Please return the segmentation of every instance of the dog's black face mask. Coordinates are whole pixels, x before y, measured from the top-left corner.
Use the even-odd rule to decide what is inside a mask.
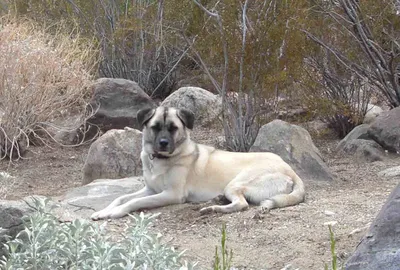
[[[171,154],[175,151],[175,147],[174,134],[177,131],[178,127],[176,126],[171,122],[166,121],[168,122],[160,123],[162,122],[156,122],[151,126],[149,127],[154,135],[153,147],[155,152],[158,153],[166,153]]]
[[[186,128],[193,129],[194,115],[190,112],[186,110],[177,110],[166,107],[160,107],[156,109],[145,109],[138,112],[137,119],[142,126],[145,126],[144,137],[145,144],[150,147],[155,157],[161,155],[160,157],[167,155],[168,156],[173,154],[177,147],[179,147],[186,139]]]

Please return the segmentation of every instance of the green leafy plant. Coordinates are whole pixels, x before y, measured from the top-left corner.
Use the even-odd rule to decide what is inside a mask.
[[[161,243],[161,235],[152,233],[148,229],[156,215],[147,215],[143,214],[130,216],[135,224],[124,231],[122,240],[118,242],[112,241],[110,236],[106,236],[105,232],[106,222],[99,226],[86,220],[79,219],[66,223],[60,223],[56,217],[49,210],[49,200],[34,199],[35,212],[24,220],[25,229],[19,233],[15,239],[7,242],[5,246],[9,254],[3,257],[0,263],[1,268],[6,270],[17,269],[35,270],[58,269],[151,269],[195,269],[196,263],[189,263],[183,259],[183,252],[178,252],[173,248]]]
[[[221,250],[219,255],[218,248],[216,245],[215,252],[213,267],[214,270],[227,270],[231,268],[233,253],[232,248],[229,252],[226,243],[226,237],[227,239],[226,230],[226,226],[225,223],[222,227],[221,234]]]
[[[334,270],[338,270],[339,268],[337,262],[336,246],[336,242],[333,230],[331,225],[328,225],[329,229],[330,239],[330,247],[332,260],[331,263],[331,269]],[[325,263],[324,269],[327,270],[329,269],[328,265],[329,264]],[[342,267],[339,269],[343,269],[343,264]]]

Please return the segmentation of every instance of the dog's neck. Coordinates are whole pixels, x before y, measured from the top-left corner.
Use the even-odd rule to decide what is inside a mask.
[[[151,160],[152,160],[156,158],[157,159],[167,159],[171,158],[169,156],[165,156],[161,154],[157,153],[153,153],[155,154],[149,154],[150,161]]]

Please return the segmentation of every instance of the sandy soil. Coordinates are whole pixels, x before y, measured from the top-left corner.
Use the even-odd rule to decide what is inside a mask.
[[[334,230],[337,241],[337,252],[341,261],[345,260],[355,248],[399,179],[383,179],[377,176],[377,172],[400,164],[400,157],[389,157],[386,161],[367,164],[345,157],[335,157],[331,152],[339,141],[315,141],[324,155],[331,170],[337,176],[335,181],[306,182],[307,190],[307,197],[305,202],[297,206],[274,210],[269,213],[260,216],[255,206],[244,212],[229,214],[215,214],[200,216],[198,210],[205,204],[188,204],[166,207],[150,211],[154,213],[162,212],[154,224],[154,231],[162,233],[165,241],[180,249],[187,249],[187,255],[190,259],[199,261],[201,269],[211,269],[215,246],[219,243],[221,226],[225,223],[227,227],[229,248],[233,249],[233,265],[240,269],[305,269],[323,269],[324,263],[330,261],[329,231],[326,222],[337,221]],[[61,195],[67,190],[80,185],[82,167],[89,148],[86,146],[77,148],[64,148],[56,147],[52,149],[41,147],[32,148],[35,154],[30,153],[27,159],[11,165],[6,161],[0,161],[0,171],[6,171],[15,177],[15,181],[1,184],[7,199],[15,199],[35,194],[52,196]],[[111,230],[118,231],[131,221],[127,218],[109,222]],[[196,139],[201,142],[206,142],[212,137],[215,142],[216,134],[211,133],[199,135]]]

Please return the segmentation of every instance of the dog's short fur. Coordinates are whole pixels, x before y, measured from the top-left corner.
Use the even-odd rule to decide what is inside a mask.
[[[152,208],[179,203],[208,201],[222,194],[232,203],[225,205],[214,205],[200,209],[201,213],[206,213],[211,211],[229,213],[247,208],[249,202],[260,205],[262,209],[266,210],[298,204],[304,200],[305,192],[303,182],[288,164],[275,154],[271,153],[239,153],[217,150],[213,147],[197,144],[190,139],[190,131],[193,127],[194,115],[186,110],[164,107],[159,107],[155,109],[145,109],[138,112],[137,118],[143,127],[143,148],[141,154],[144,175],[145,187],[135,193],[122,196],[113,201],[108,207],[92,215],[92,219],[119,218],[139,209]]]

